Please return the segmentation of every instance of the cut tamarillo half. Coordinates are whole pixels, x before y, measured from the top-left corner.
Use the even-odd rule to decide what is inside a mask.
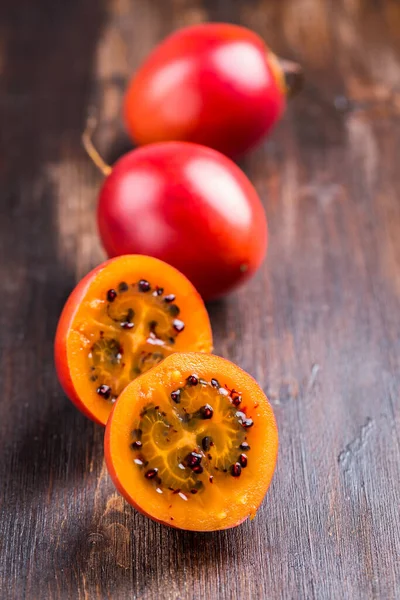
[[[66,303],[59,321],[55,341],[55,363],[60,382],[66,394],[87,417],[101,424],[105,424],[116,399],[129,382],[147,371],[166,357],[176,351],[189,351],[210,352],[212,348],[212,333],[208,315],[202,299],[187,278],[174,268],[160,260],[142,255],[126,255],[108,261],[100,265],[83,278],[73,291]]]
[[[176,528],[199,531],[210,531],[230,528],[238,525],[249,517],[253,519],[270,484],[274,472],[278,447],[278,434],[273,411],[264,393],[253,378],[231,362],[213,355],[197,353],[175,353],[128,385],[119,397],[107,424],[105,439],[105,456],[109,472],[116,487],[131,505],[151,519]]]

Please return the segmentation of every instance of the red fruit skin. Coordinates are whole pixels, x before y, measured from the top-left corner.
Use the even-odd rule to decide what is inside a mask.
[[[98,227],[104,247],[110,257],[126,254],[144,254],[162,259],[184,273],[206,300],[220,297],[244,281],[258,269],[265,255],[267,244],[267,221],[261,202],[253,186],[243,172],[229,159],[216,151],[199,145],[181,142],[166,142],[146,146],[129,152],[116,162],[111,173],[105,180],[100,193],[98,208]]]
[[[65,393],[80,411],[87,417],[97,423],[102,425],[101,421],[91,412],[81,400],[75,389],[70,373],[67,351],[67,337],[76,313],[91,283],[100,272],[110,261],[100,265],[87,274],[79,283],[75,288],[69,297],[62,311],[57,327],[54,345],[54,359],[57,375],[60,383]]]
[[[183,28],[170,36],[156,47],[131,80],[125,97],[124,114],[127,128],[136,143],[140,145],[167,140],[183,140],[206,145],[234,158],[241,155],[259,142],[270,130],[284,111],[286,101],[283,83],[277,75],[276,68],[268,58],[268,50],[264,42],[257,34],[243,27],[222,23],[210,23]]]

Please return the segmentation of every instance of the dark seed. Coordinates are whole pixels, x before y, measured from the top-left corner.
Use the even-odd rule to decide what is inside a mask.
[[[142,436],[142,430],[140,429],[136,429],[132,431],[132,437],[136,440],[140,440]]]
[[[193,386],[194,386],[198,385],[199,381],[197,376],[195,375],[190,375],[187,379],[187,381],[188,385]]]
[[[118,287],[119,292],[124,292],[128,290],[129,288],[127,283],[125,282],[121,282]]]
[[[212,485],[213,481],[213,476],[209,476],[209,481]]]
[[[207,436],[202,439],[202,447],[204,451],[206,451],[210,450],[212,439],[210,436]]]
[[[234,406],[238,407],[240,404],[242,399],[240,395],[236,395],[232,397],[232,402]]]
[[[172,303],[175,299],[177,297],[173,294],[170,294],[166,296],[165,295],[164,302],[168,303]]]
[[[240,424],[245,428],[250,428],[254,424],[252,419],[246,417],[245,413],[238,411],[237,413],[236,411],[236,416],[238,419]]]
[[[213,408],[208,404],[207,404],[200,408],[199,412],[201,416],[201,418],[206,419],[211,419],[213,415]]]
[[[191,492],[193,494],[197,494],[198,492],[198,490],[194,489],[192,489]]]
[[[186,466],[193,469],[193,470],[199,466],[201,462],[202,456],[201,454],[194,452],[190,452],[187,456],[185,460]]]
[[[142,442],[138,440],[131,444],[131,448],[134,450],[138,450],[142,448]]]
[[[236,462],[236,463],[232,465],[230,470],[233,477],[238,477],[242,474],[241,473],[242,468],[239,462]]]
[[[127,312],[126,319],[128,321],[132,321],[134,317],[134,310],[131,308],[129,308]]]
[[[133,328],[134,327],[134,323],[129,321],[125,321],[121,323],[121,327],[124,329],[128,330]]]
[[[212,377],[211,382],[212,387],[216,388],[220,388],[220,383],[219,385],[218,379],[217,381],[214,377],[213,379]]]
[[[146,292],[150,291],[151,287],[149,282],[146,280],[143,279],[139,281],[138,286],[140,291],[142,292]]]
[[[211,461],[212,459],[212,455],[211,454],[207,454],[207,458]]]
[[[245,450],[245,451],[250,450],[250,447],[248,443],[246,442],[242,442],[244,443],[240,444],[240,449]]]
[[[155,296],[161,296],[163,294],[164,290],[163,288],[156,286],[156,288],[153,294]]]
[[[93,383],[94,382],[98,379],[98,376],[96,375],[91,375],[90,379]]]
[[[117,296],[117,292],[113,289],[109,289],[107,293],[107,299],[109,302],[113,302]]]
[[[248,467],[247,466],[247,464],[248,460],[246,455],[245,454],[241,454],[239,457],[239,462],[242,468]]]
[[[203,467],[200,465],[196,465],[198,466],[193,467],[193,469],[192,469],[194,473],[199,474],[203,473]]]
[[[185,326],[184,322],[178,319],[175,319],[173,322],[173,327],[176,332],[179,333],[183,330]]]
[[[175,338],[171,337],[168,339],[168,340],[171,345],[175,344]]]
[[[154,479],[157,475],[158,473],[158,469],[156,468],[152,469],[151,469],[147,471],[146,470],[145,477],[150,480]]]
[[[180,312],[180,308],[175,304],[171,304],[171,305],[168,310],[170,314],[172,317],[176,317],[178,316]]]
[[[105,399],[109,399],[111,395],[111,387],[104,384],[97,388],[97,394],[104,398]]]
[[[174,391],[170,394],[172,400],[176,403],[179,404],[181,399],[181,390],[179,389]]]
[[[157,321],[154,320],[149,323],[150,332],[151,330],[153,333],[157,325]]]

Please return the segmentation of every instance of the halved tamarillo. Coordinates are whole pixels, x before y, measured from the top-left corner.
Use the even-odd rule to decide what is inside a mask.
[[[155,258],[139,255],[126,255],[108,261],[100,265],[83,278],[70,295],[59,320],[55,341],[55,362],[59,380],[66,394],[87,417],[101,424],[105,424],[117,397],[129,382],[174,352],[179,351],[192,351],[208,352],[212,351],[212,334],[209,319],[203,301],[189,280],[173,267]]]
[[[278,446],[278,435],[273,411],[265,395],[253,378],[231,362],[217,356],[198,353],[177,353],[168,357],[161,363],[132,382],[121,394],[107,424],[105,440],[105,455],[108,469],[116,487],[131,505],[151,519],[176,528],[200,531],[210,531],[235,527],[249,517],[253,518],[266,493],[274,472]]]

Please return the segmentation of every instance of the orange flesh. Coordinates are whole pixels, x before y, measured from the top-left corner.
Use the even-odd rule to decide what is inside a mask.
[[[149,517],[167,525],[188,530],[209,531],[236,526],[248,517],[253,518],[269,486],[275,467],[278,444],[277,430],[272,409],[266,397],[255,381],[238,367],[219,357],[195,353],[173,355],[129,385],[120,396],[107,425],[105,447],[107,464],[115,485],[130,503]]]
[[[174,352],[181,350],[211,351],[212,347],[211,329],[203,302],[189,281],[175,269],[156,259],[143,256],[125,256],[110,261],[95,275],[81,298],[69,323],[65,337],[67,368],[76,395],[84,406],[86,414],[101,423],[106,423],[115,400],[128,383]]]

